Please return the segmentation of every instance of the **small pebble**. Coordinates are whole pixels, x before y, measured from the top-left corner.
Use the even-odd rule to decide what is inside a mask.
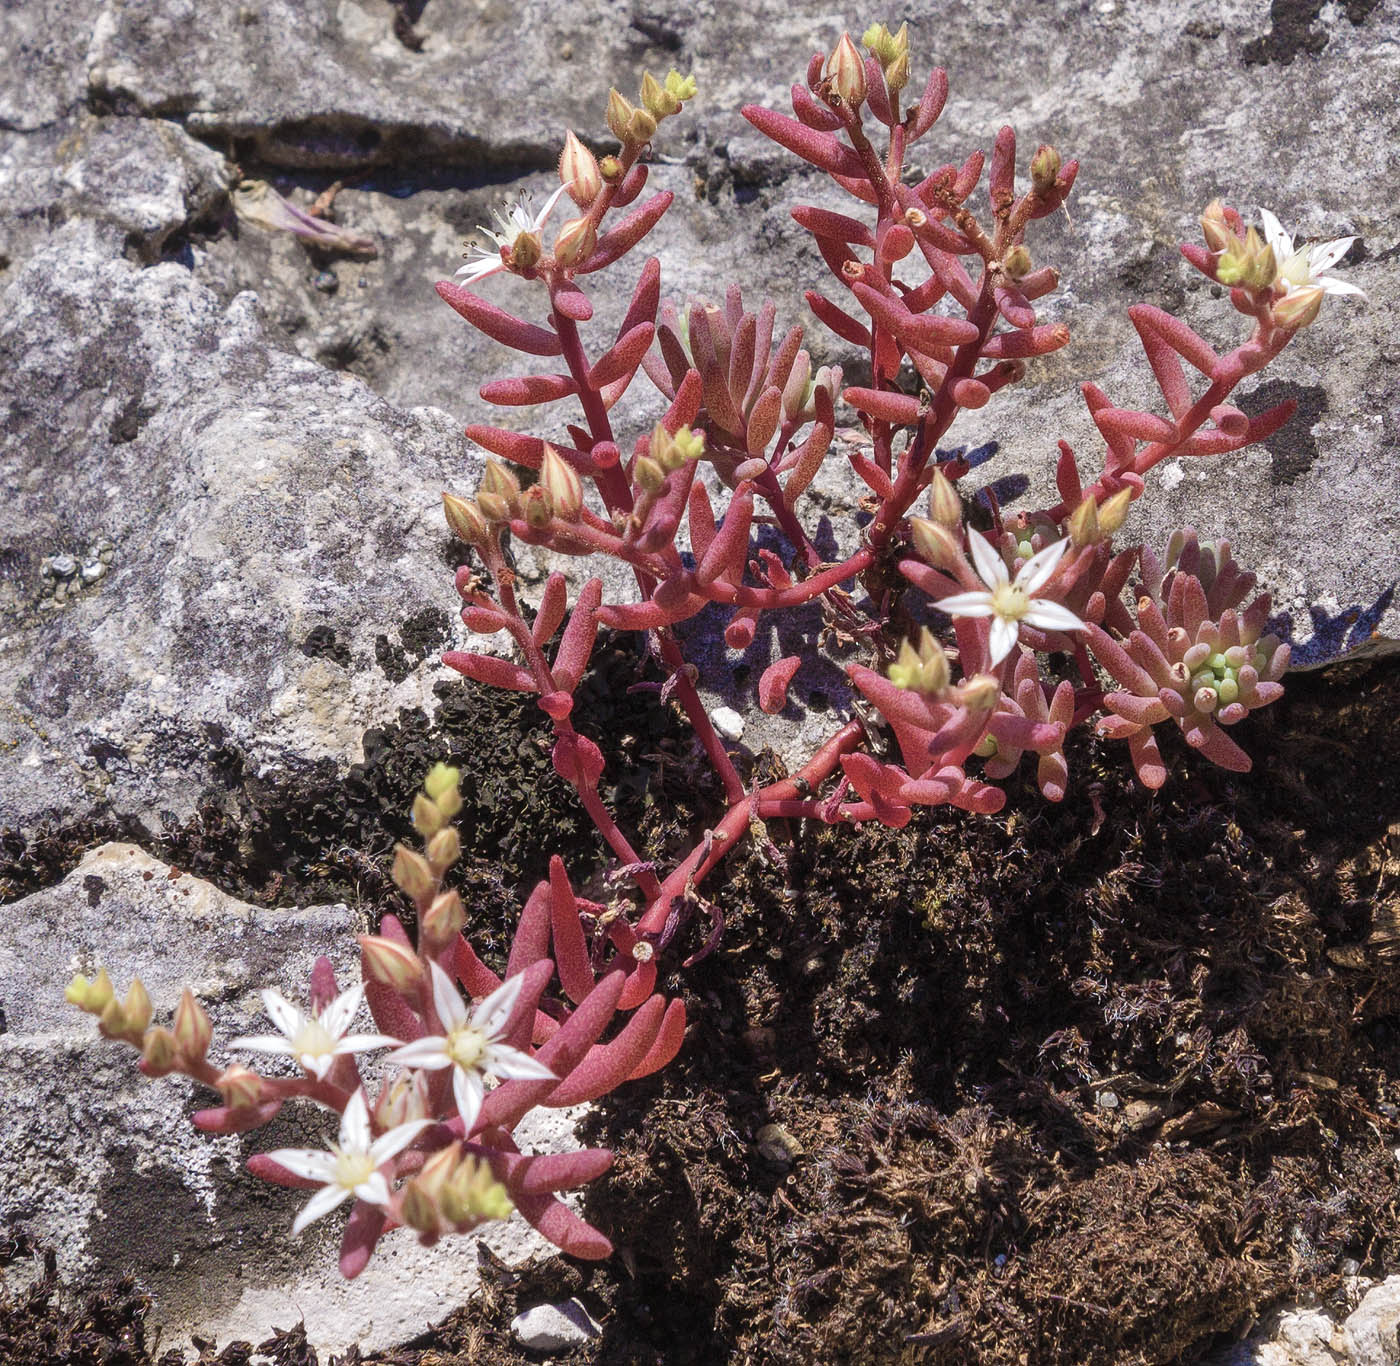
[[[517,1315],[511,1322],[511,1331],[521,1345],[530,1350],[546,1352],[567,1350],[587,1343],[601,1335],[601,1328],[578,1299],[571,1299],[560,1303],[537,1305]]]
[[[711,722],[722,739],[735,743],[742,738],[745,728],[744,718],[735,710],[725,705],[713,710],[710,714]]]
[[[328,295],[336,292],[339,287],[339,279],[333,271],[327,269],[319,272],[314,279],[314,287],[319,291]]]
[[[787,1166],[802,1155],[803,1149],[799,1141],[783,1126],[770,1123],[761,1127],[755,1136],[759,1153],[768,1161],[780,1166]]]
[[[1119,1099],[1114,1091],[1106,1090],[1099,1093],[1096,1099],[1097,1103],[1100,1108],[1112,1110],[1117,1108],[1119,1104]]]
[[[54,577],[65,579],[72,577],[78,570],[78,562],[73,556],[66,554],[62,554],[52,557],[46,562]]]
[[[83,584],[94,584],[103,577],[107,571],[107,566],[100,560],[93,560],[83,564],[80,573]]]

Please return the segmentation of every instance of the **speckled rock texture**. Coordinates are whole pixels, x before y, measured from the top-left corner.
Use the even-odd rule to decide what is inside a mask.
[[[780,107],[811,53],[864,17],[764,1],[561,5],[440,0],[414,8],[370,0],[0,2],[0,490],[0,835],[17,848],[37,825],[123,818],[153,831],[189,820],[222,764],[266,777],[360,759],[364,732],[407,706],[432,711],[442,647],[460,642],[439,489],[473,490],[481,461],[459,432],[467,421],[531,419],[486,409],[476,389],[517,362],[441,306],[430,285],[454,270],[473,227],[513,194],[548,194],[562,128],[572,126],[600,147],[607,85],[632,90],[643,68],[694,70],[702,96],[658,138],[651,183],[678,196],[652,241],[668,295],[719,294],[731,279],[805,327],[816,363],[850,360],[802,302],[825,271],[790,208],[830,197],[826,180],[758,136],[737,114],[746,100]],[[958,161],[1007,122],[1083,163],[1068,213],[1046,222],[1031,249],[1065,281],[1043,312],[1073,328],[1074,342],[952,433],[959,443],[999,442],[986,476],[1046,495],[1057,436],[1098,458],[1076,382],[1092,378],[1125,406],[1150,405],[1154,392],[1125,310],[1139,300],[1170,308],[1222,346],[1238,335],[1237,318],[1177,257],[1209,198],[1273,210],[1303,238],[1358,237],[1340,272],[1368,291],[1368,304],[1337,299],[1244,399],[1246,410],[1296,397],[1300,416],[1263,447],[1227,461],[1169,464],[1128,529],[1155,543],[1188,521],[1261,573],[1303,664],[1400,646],[1400,457],[1394,148],[1400,141],[1400,17],[1376,0],[1131,4],[1121,0],[974,0],[907,6],[919,74],[931,60],[949,68],[953,95],[924,157]],[[189,1103],[176,1083],[153,1088],[53,1000],[77,958],[97,952],[121,976],[173,914],[190,938],[164,937],[170,980],[141,960],[154,991],[190,976],[225,988],[220,1023],[246,1024],[254,983],[298,981],[315,953],[344,944],[350,911],[298,911],[274,946],[260,914],[110,847],[60,884],[9,907],[0,930],[0,1069],[29,1103],[4,1118],[4,1208],[59,1237],[75,1274],[111,1268],[137,1245],[179,1331],[236,1323],[264,1286],[269,1324],[334,1301],[328,1240],[311,1257],[262,1235],[288,1218],[288,1203],[240,1182],[236,1140],[174,1151],[168,1141]],[[336,219],[378,244],[374,258],[335,257],[237,221],[228,194],[241,177],[267,180],[302,207],[339,178]],[[699,637],[707,699],[746,714],[745,747],[792,746],[752,705],[756,668]],[[859,488],[838,469],[813,491],[811,513],[847,544]],[[661,410],[642,379],[616,412],[628,440]],[[353,1327],[367,1346],[410,1334],[416,1303],[390,1322]],[[484,291],[527,314],[539,301],[521,281],[497,278]],[[614,296],[598,298],[598,327],[617,323],[636,269],[629,262]],[[518,566],[528,594],[551,566],[526,550]],[[123,922],[110,883],[148,919]],[[797,723],[817,735],[832,723],[809,709]],[[803,673],[793,689],[798,702],[825,678]],[[791,652],[803,641],[762,639],[757,650]]]
[[[478,1279],[475,1239],[448,1239],[428,1253],[406,1229],[387,1235],[363,1276],[351,1285],[340,1278],[337,1262],[341,1221],[330,1218],[293,1240],[288,1230],[305,1194],[268,1186],[242,1170],[248,1155],[281,1147],[319,1147],[332,1133],[326,1113],[308,1102],[288,1106],[268,1127],[235,1137],[200,1134],[187,1116],[218,1098],[183,1078],[144,1079],[131,1048],[98,1038],[90,1019],[64,1003],[62,990],[73,974],[106,966],[120,992],[139,974],[152,996],[158,1020],[167,1017],[183,986],[190,985],[211,1012],[217,1058],[230,1056],[221,1044],[241,1034],[268,1032],[258,991],[272,985],[293,1000],[304,1000],[311,965],[322,953],[332,957],[343,985],[357,978],[356,914],[342,905],[291,911],[252,908],[128,845],[108,844],[91,853],[61,884],[15,903],[0,920],[0,1081],[7,1099],[0,1120],[0,1223],[57,1252],[63,1277],[78,1282],[135,1274],[153,1297],[152,1321],[169,1340],[261,1338],[304,1317],[309,1340],[321,1351],[389,1347],[416,1335],[466,1299]],[[524,1150],[547,1151],[569,1140],[576,1111],[539,1112],[516,1134]],[[517,1216],[484,1235],[495,1254],[516,1262],[550,1248]]]

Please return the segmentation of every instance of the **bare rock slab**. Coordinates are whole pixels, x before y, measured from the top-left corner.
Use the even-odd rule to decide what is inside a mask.
[[[344,985],[355,979],[354,914],[343,905],[281,911],[250,907],[128,845],[109,844],[93,852],[60,884],[9,906],[0,922],[0,1080],[8,1100],[0,1120],[0,1223],[55,1251],[63,1278],[82,1284],[133,1274],[153,1298],[152,1320],[167,1340],[261,1338],[304,1317],[309,1341],[321,1351],[395,1346],[419,1333],[465,1301],[476,1283],[475,1238],[448,1239],[426,1252],[406,1229],[387,1235],[363,1276],[347,1284],[336,1267],[340,1226],[330,1218],[293,1241],[287,1230],[305,1194],[269,1187],[243,1170],[248,1155],[282,1146],[319,1146],[330,1131],[327,1113],[310,1104],[288,1107],[272,1125],[244,1136],[210,1136],[191,1127],[189,1113],[210,1103],[209,1093],[180,1078],[146,1079],[137,1071],[135,1051],[98,1037],[92,1019],[64,1003],[62,990],[73,974],[105,966],[120,990],[140,974],[162,1019],[188,984],[210,1010],[216,1042],[266,1028],[258,992],[271,985],[301,1000],[314,959],[329,955]],[[551,1249],[518,1216],[484,1235],[492,1250],[512,1264]],[[538,1152],[572,1144],[573,1111],[557,1111],[518,1138]]]

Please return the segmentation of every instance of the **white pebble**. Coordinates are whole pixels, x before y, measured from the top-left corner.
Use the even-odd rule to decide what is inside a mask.
[[[512,1320],[511,1331],[519,1343],[527,1349],[545,1352],[568,1350],[600,1336],[601,1328],[577,1298],[556,1304],[540,1304],[520,1313]]]
[[[735,710],[727,706],[721,706],[710,712],[710,719],[716,731],[722,739],[733,742],[741,740],[745,727],[744,718]]]

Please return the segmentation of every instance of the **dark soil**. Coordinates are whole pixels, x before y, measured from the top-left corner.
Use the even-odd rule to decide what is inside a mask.
[[[770,830],[787,866],[738,856],[708,888],[730,922],[719,951],[667,984],[689,1003],[689,1040],[673,1067],[610,1098],[589,1121],[585,1139],[616,1148],[615,1169],[589,1189],[586,1213],[618,1243],[619,1255],[598,1267],[553,1258],[517,1272],[488,1267],[483,1292],[428,1339],[363,1361],[408,1366],[494,1366],[538,1360],[512,1344],[508,1323],[518,1308],[576,1293],[606,1325],[601,1341],[568,1359],[588,1363],[1015,1363],[1019,1366],[1135,1366],[1196,1361],[1281,1301],[1340,1302],[1346,1271],[1382,1274],[1400,1261],[1395,1147],[1400,1101],[1400,668],[1377,663],[1290,678],[1288,697],[1241,727],[1256,770],[1231,776],[1177,747],[1174,777],[1155,797],[1134,785],[1121,748],[1083,739],[1073,751],[1070,799],[1049,807],[1027,782],[995,819],[934,811],[902,831]],[[498,908],[562,846],[579,872],[597,861],[596,846],[550,773],[530,712],[454,688],[436,722],[383,736],[340,792],[309,774],[294,802],[233,777],[200,826],[172,839],[167,855],[229,888],[270,902],[345,897],[390,906],[384,856],[425,764],[449,749],[481,783],[462,881],[477,914],[506,931]],[[620,654],[598,737],[651,775],[614,795],[663,860],[714,807],[650,697],[628,697]],[[123,1286],[69,1313],[44,1288],[0,1307],[0,1362],[147,1363],[140,1296]],[[311,1361],[295,1330],[262,1349],[269,1360]],[[207,1361],[248,1361],[237,1343]]]

